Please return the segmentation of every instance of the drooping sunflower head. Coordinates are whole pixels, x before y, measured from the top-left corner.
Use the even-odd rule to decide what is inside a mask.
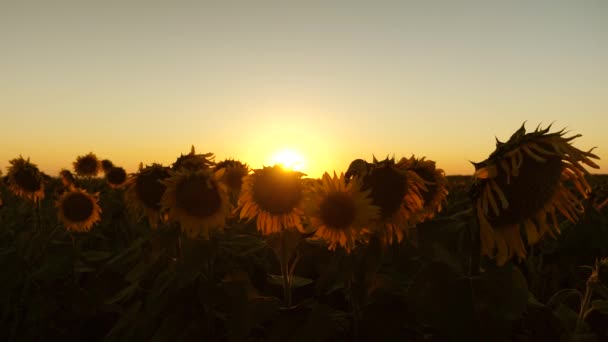
[[[90,230],[92,226],[100,220],[101,209],[98,204],[98,194],[88,194],[85,190],[73,187],[69,191],[65,191],[56,202],[56,206],[58,209],[58,218],[69,231],[85,232]]]
[[[372,200],[369,196],[370,191],[361,191],[359,182],[353,180],[346,185],[344,173],[338,177],[335,172],[332,178],[327,172],[323,175],[321,183],[314,183],[312,187],[306,196],[306,213],[310,218],[312,227],[315,232],[315,238],[327,241],[329,250],[335,250],[338,246],[344,248],[348,254],[353,249],[358,241],[366,240],[365,234],[369,229],[373,221],[379,217],[380,209],[372,204]]]
[[[534,132],[526,133],[524,125],[505,143],[497,140],[496,149],[485,161],[474,164],[476,170],[474,176],[475,180],[471,192],[479,223],[483,254],[496,258],[498,264],[503,264],[514,255],[521,259],[525,258],[526,250],[519,228],[523,226],[528,244],[535,244],[546,234],[553,236],[560,232],[556,212],[560,212],[569,220],[574,222],[583,210],[583,206],[579,197],[586,198],[590,188],[585,178],[586,171],[580,163],[596,168],[598,167],[591,159],[599,159],[591,151],[585,152],[574,147],[569,143],[579,135],[566,138],[563,130],[555,133],[549,133],[550,126],[545,129],[537,128]],[[571,183],[579,196],[571,190],[567,183]]]
[[[129,176],[126,182],[125,198],[125,202],[130,212],[136,219],[147,218],[149,223],[152,228],[156,228],[163,217],[161,214],[161,200],[167,186],[162,182],[170,176],[170,169],[159,164],[153,164],[145,167],[141,164],[138,172]]]
[[[378,235],[379,241],[386,245],[396,242],[401,242],[404,236],[408,236],[412,223],[413,214],[419,211],[423,205],[421,190],[425,189],[422,179],[414,171],[406,170],[396,165],[394,158],[379,161],[374,158],[370,171],[361,178],[363,191],[371,191],[372,204],[380,208],[380,220],[374,233]]]
[[[105,177],[106,181],[111,188],[120,188],[124,186],[127,179],[127,174],[124,168],[120,167],[114,167],[114,166],[105,172]]]
[[[29,157],[26,161],[22,156],[16,158],[9,161],[10,165],[8,168],[7,181],[8,179],[8,187],[16,196],[36,202],[41,201],[44,197],[44,186],[43,177],[37,166],[29,161]]]
[[[161,199],[161,207],[167,211],[170,219],[180,223],[183,232],[192,239],[201,236],[208,240],[210,230],[223,229],[229,209],[227,190],[224,184],[219,181],[222,176],[222,171],[214,172],[210,169],[193,171],[185,169],[180,171],[173,171],[169,177],[163,181],[167,188]]]
[[[224,170],[222,181],[228,188],[232,192],[234,192],[238,196],[241,190],[243,182],[243,178],[249,173],[249,166],[237,160],[230,159],[226,159],[216,164],[214,168],[215,171]]]
[[[181,154],[172,165],[172,170],[178,171],[184,169],[195,171],[204,169],[208,169],[214,166],[215,162],[213,161],[215,157],[213,153],[209,152],[204,154],[196,154],[194,146],[192,146],[190,152],[185,155]]]
[[[442,206],[445,202],[448,194],[447,183],[447,179],[442,169],[437,169],[435,161],[425,159],[425,157],[420,158],[416,158],[412,155],[409,159],[403,158],[397,163],[403,168],[414,172],[423,180],[426,190],[421,190],[422,199],[424,204],[422,209],[414,214],[418,217],[414,221],[421,222],[427,219],[433,218],[436,213],[442,211]]]
[[[69,170],[63,169],[60,172],[60,176],[62,183],[65,188],[69,188],[73,186],[75,186],[75,179],[73,174]]]
[[[108,159],[103,159],[101,162],[101,167],[104,173],[107,173],[110,169],[114,167],[114,166],[113,162]]]
[[[75,172],[78,176],[88,177],[92,177],[96,176],[99,172],[100,168],[100,163],[96,155],[91,152],[83,156],[78,156],[76,160],[73,164]]]
[[[253,173],[245,177],[238,203],[241,219],[251,220],[255,218],[258,231],[265,235],[280,232],[285,229],[294,228],[303,231],[301,216],[303,212],[302,206],[304,194],[304,189],[302,177],[302,173],[284,168],[279,165],[253,170]]]
[[[369,163],[362,159],[354,159],[350,164],[345,175],[345,179],[346,183],[350,182],[351,178],[356,177],[361,178],[371,172],[373,165]]]

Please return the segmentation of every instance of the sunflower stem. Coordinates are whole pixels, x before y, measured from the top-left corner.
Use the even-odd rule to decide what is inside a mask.
[[[474,219],[470,219],[468,224],[469,228],[468,231],[470,235],[471,245],[471,250],[469,262],[469,276],[471,277],[480,275],[479,274],[481,259],[481,241],[480,236],[479,225],[478,220]],[[473,211],[474,216],[472,217],[477,217],[476,210],[475,208]]]

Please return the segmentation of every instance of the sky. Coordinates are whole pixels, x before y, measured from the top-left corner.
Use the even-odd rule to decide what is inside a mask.
[[[77,156],[92,152],[134,173],[140,162],[170,164],[194,145],[198,153],[215,152],[217,162],[226,158],[239,159],[254,168],[272,165],[274,155],[288,148],[302,155],[302,171],[315,178],[328,171],[344,172],[353,159],[420,156],[434,161],[449,175],[471,175],[474,170],[469,161],[482,161],[494,150],[496,137],[504,141],[526,121],[529,130],[552,123],[556,131],[562,128],[583,136],[572,143],[582,151],[595,147],[601,169],[589,171],[608,174],[608,1],[280,1],[0,1],[0,168],[5,173],[10,160],[22,154],[51,176],[70,166]]]

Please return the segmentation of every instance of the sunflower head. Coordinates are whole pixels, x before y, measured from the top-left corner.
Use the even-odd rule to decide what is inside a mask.
[[[114,166],[113,162],[108,159],[105,159],[101,160],[101,167],[104,173],[106,173]]]
[[[445,202],[448,194],[447,185],[447,179],[442,169],[437,169],[435,161],[427,160],[423,157],[419,159],[412,156],[409,159],[403,158],[398,163],[402,168],[415,172],[421,178],[424,183],[426,190],[421,191],[422,199],[424,204],[422,209],[415,214],[419,217],[415,220],[420,222],[433,217],[438,212],[442,210],[442,206]]]
[[[355,177],[362,177],[366,175],[372,171],[373,165],[369,163],[362,159],[354,159],[350,164],[345,175],[345,179],[346,183],[350,182],[351,178]]]
[[[153,164],[145,167],[141,166],[138,172],[129,176],[126,182],[125,200],[126,204],[132,215],[139,219],[145,216],[148,220],[151,227],[155,228],[161,220],[161,200],[167,186],[162,182],[170,176],[170,169],[159,164]]]
[[[379,235],[379,240],[385,245],[400,241],[409,234],[412,224],[413,214],[421,210],[423,203],[420,191],[425,189],[422,179],[412,171],[403,169],[396,164],[394,158],[378,161],[375,157],[369,171],[361,179],[363,191],[370,191],[370,196],[372,200],[372,204],[380,208],[380,218],[375,233]]]
[[[127,174],[124,168],[120,167],[111,167],[110,169],[106,171],[105,176],[107,182],[110,187],[115,188],[120,188],[124,186],[127,179]]]
[[[100,169],[100,163],[96,155],[91,152],[83,156],[78,156],[76,160],[73,164],[74,169],[76,174],[79,176],[89,177],[93,177],[97,175]]]
[[[361,191],[359,182],[353,180],[346,185],[344,173],[338,177],[335,172],[332,178],[328,173],[324,174],[320,183],[315,183],[307,194],[306,203],[306,213],[310,218],[312,227],[315,232],[315,238],[327,241],[329,250],[335,250],[338,246],[344,248],[348,254],[353,249],[358,241],[365,240],[365,233],[369,228],[373,220],[379,218],[380,208],[373,205],[369,196],[370,191]]]
[[[161,205],[168,213],[169,219],[179,222],[183,231],[191,238],[202,236],[208,240],[210,230],[223,228],[229,209],[226,186],[218,180],[222,177],[222,171],[214,172],[210,169],[193,171],[185,169],[180,171],[172,172],[171,176],[162,182],[167,188],[161,199]]]
[[[65,191],[57,201],[56,206],[58,209],[58,215],[59,219],[69,231],[85,232],[90,230],[92,226],[100,220],[101,209],[98,204],[98,194],[91,195],[85,191],[85,190],[73,187],[69,191]]]
[[[60,172],[60,176],[62,183],[65,188],[69,188],[75,185],[75,179],[73,174],[69,170],[63,169]]]
[[[303,229],[301,219],[304,190],[302,173],[292,170],[285,169],[278,165],[253,170],[253,173],[245,177],[238,203],[240,211],[240,218],[250,220],[257,218],[257,229],[264,235],[280,232],[285,229],[297,227],[301,232]]]
[[[214,154],[210,152],[203,154],[196,154],[194,146],[192,146],[190,153],[185,155],[181,154],[172,165],[172,170],[178,171],[184,169],[195,171],[205,169],[209,169],[215,164],[213,160],[215,158]]]
[[[8,181],[8,188],[17,196],[29,200],[37,202],[44,198],[44,186],[43,177],[37,166],[29,161],[29,157],[26,161],[22,156],[18,157],[9,161],[10,165],[8,169],[7,179]]]
[[[249,173],[249,169],[248,165],[241,162],[237,160],[227,159],[216,164],[214,168],[216,171],[224,169],[224,174],[222,180],[227,186],[229,190],[238,193],[240,192],[243,182],[243,178]]]
[[[557,210],[571,221],[575,221],[583,209],[581,201],[565,183],[572,183],[576,192],[585,199],[590,188],[585,178],[586,171],[580,163],[597,168],[591,158],[598,159],[591,151],[586,152],[576,149],[569,142],[580,135],[565,138],[563,130],[555,133],[549,133],[550,126],[545,129],[538,128],[533,132],[527,134],[523,125],[505,144],[497,140],[496,149],[487,159],[479,163],[473,163],[475,167],[474,181],[471,193],[475,206],[480,227],[482,246],[482,253],[491,257],[496,257],[498,264],[502,264],[515,255],[522,259],[526,256],[526,251],[520,232],[520,226],[524,226],[527,243],[532,244],[537,242],[546,234],[553,236],[560,231],[556,214]]]

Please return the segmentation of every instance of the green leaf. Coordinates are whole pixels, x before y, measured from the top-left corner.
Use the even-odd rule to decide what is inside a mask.
[[[561,289],[551,296],[552,297],[548,300],[547,305],[553,308],[557,307],[558,305],[563,304],[565,300],[575,296],[578,297],[578,301],[579,305],[581,300],[583,296],[579,290],[575,289]]]
[[[309,285],[313,283],[315,281],[312,279],[296,276],[292,276],[292,288],[294,289]],[[277,275],[269,274],[268,277],[268,282],[271,284],[278,286],[282,286],[283,278],[281,275]]]

